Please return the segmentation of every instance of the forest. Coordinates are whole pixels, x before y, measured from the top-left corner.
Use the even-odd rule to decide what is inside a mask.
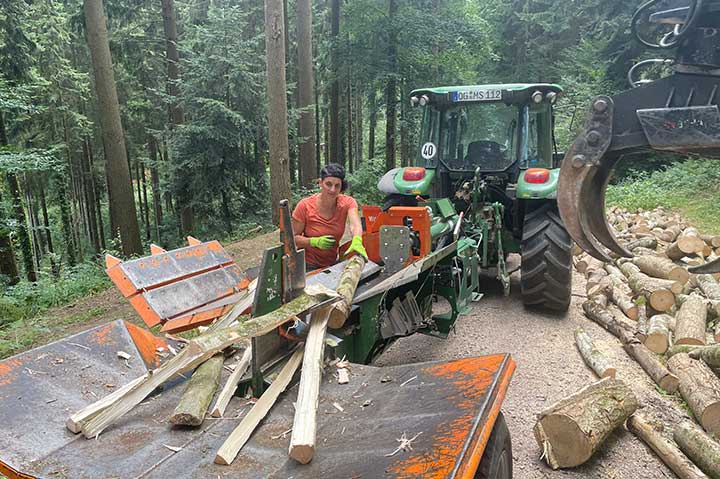
[[[359,203],[377,201],[376,181],[384,171],[414,161],[420,117],[408,100],[410,91],[417,87],[508,82],[549,82],[561,84],[565,91],[555,110],[558,147],[565,148],[582,125],[590,98],[627,89],[626,71],[648,53],[630,39],[629,20],[637,4],[613,0],[344,0],[107,0],[0,0],[0,274],[4,291],[44,282],[48,284],[101,269],[98,259],[104,251],[123,257],[147,253],[150,242],[176,248],[187,234],[206,239],[232,240],[273,221],[272,195],[299,197],[312,188],[321,166],[333,161],[344,165],[350,174],[351,192]],[[288,159],[281,165],[270,165],[268,121],[278,111],[273,104],[286,109]],[[266,42],[283,38],[285,96],[268,97],[268,80],[284,82],[275,72],[283,59],[269,65],[274,69],[266,75]],[[265,10],[279,6],[273,25],[266,31]]]

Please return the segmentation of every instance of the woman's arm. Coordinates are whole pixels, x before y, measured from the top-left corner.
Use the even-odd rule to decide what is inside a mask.
[[[296,246],[299,249],[304,249],[310,247],[310,242],[309,238],[305,237],[303,233],[305,227],[305,223],[294,218],[292,220],[292,225]]]
[[[362,224],[359,216],[359,212],[357,207],[353,207],[348,210],[348,216],[350,227],[350,231],[353,236],[362,236],[363,232],[362,228]]]

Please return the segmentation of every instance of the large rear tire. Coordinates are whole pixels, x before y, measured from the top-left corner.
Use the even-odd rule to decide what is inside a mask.
[[[513,469],[512,451],[510,434],[502,412],[500,412],[497,418],[475,475],[475,479],[512,479]]]
[[[535,205],[530,201],[524,219],[521,252],[521,288],[524,305],[528,307],[564,312],[569,308],[571,298],[572,280],[572,262],[571,239],[561,220],[555,203],[548,201]]]

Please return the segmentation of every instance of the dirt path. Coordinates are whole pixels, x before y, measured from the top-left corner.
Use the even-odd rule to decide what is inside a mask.
[[[378,366],[510,352],[518,365],[503,407],[512,437],[515,478],[526,479],[563,477],[616,479],[645,478],[675,478],[674,474],[642,443],[628,431],[618,430],[609,438],[600,452],[583,466],[569,470],[553,471],[539,459],[541,452],[532,433],[536,414],[566,395],[596,379],[575,349],[574,330],[580,325],[594,338],[597,346],[616,364],[619,378],[625,380],[635,391],[644,407],[645,412],[667,424],[673,424],[685,415],[674,400],[660,394],[641,368],[625,354],[616,338],[583,316],[580,306],[583,300],[584,278],[576,273],[574,287],[575,295],[569,312],[562,318],[530,312],[521,305],[519,276],[513,274],[512,294],[506,298],[498,291],[489,293],[474,305],[473,312],[457,320],[455,333],[446,340],[420,335],[416,335],[396,341],[376,362]]]

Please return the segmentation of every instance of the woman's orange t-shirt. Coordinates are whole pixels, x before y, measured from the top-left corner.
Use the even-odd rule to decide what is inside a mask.
[[[344,233],[349,209],[358,207],[357,203],[352,197],[341,194],[337,197],[336,211],[332,218],[325,218],[319,214],[317,203],[319,193],[300,200],[292,214],[293,219],[299,222],[304,222],[305,226],[302,234],[306,237],[315,237],[329,235],[336,239],[335,247],[325,250],[312,247],[306,247],[306,263],[312,265],[324,268],[335,264],[337,260],[340,241]]]

